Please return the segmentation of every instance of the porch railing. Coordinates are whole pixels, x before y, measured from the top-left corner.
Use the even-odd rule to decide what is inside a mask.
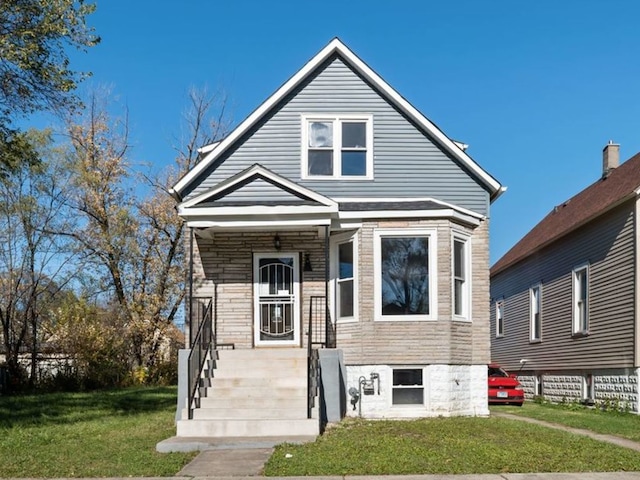
[[[213,303],[213,299],[194,298],[192,302],[191,311],[191,327],[197,327],[197,331],[191,343],[191,351],[188,358],[188,387],[189,385],[188,409],[189,419],[193,419],[193,411],[195,407],[196,395],[200,386],[201,373],[209,355],[212,350],[212,345],[215,350],[215,336]]]
[[[309,319],[307,334],[308,362],[308,418],[312,418],[312,412],[319,385],[319,379],[318,348],[336,348],[336,335],[335,328],[331,320],[330,314],[325,296],[310,296]]]

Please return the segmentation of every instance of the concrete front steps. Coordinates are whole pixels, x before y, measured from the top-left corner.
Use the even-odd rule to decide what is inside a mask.
[[[199,400],[201,406],[193,411],[193,419],[188,420],[188,412],[184,409],[182,419],[177,422],[177,437],[239,437],[306,436],[319,434],[319,418],[307,419],[307,351],[300,348],[259,348],[243,350],[222,350],[217,352],[216,368],[212,372],[213,377],[203,382],[209,385]]]

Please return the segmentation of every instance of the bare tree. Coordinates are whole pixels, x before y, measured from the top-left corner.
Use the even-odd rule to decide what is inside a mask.
[[[7,363],[11,377],[18,380],[21,376],[19,356],[26,351],[30,354],[30,383],[35,383],[38,354],[46,339],[43,334],[47,330],[39,328],[47,319],[57,296],[67,286],[75,273],[71,266],[71,253],[68,242],[51,232],[74,229],[73,220],[65,211],[64,190],[68,175],[58,160],[59,154],[52,146],[49,132],[30,131],[27,136],[44,161],[36,165],[25,165],[11,174],[0,178],[0,194],[4,200],[0,204],[0,321]]]

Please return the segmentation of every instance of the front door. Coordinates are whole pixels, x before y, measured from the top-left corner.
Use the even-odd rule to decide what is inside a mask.
[[[261,253],[254,255],[254,340],[256,346],[281,345],[299,345],[299,277],[298,254],[277,252],[269,254]]]

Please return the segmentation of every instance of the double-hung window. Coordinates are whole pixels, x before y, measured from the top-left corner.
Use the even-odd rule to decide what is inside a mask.
[[[589,304],[588,286],[589,278],[588,265],[583,265],[574,269],[572,274],[573,292],[573,334],[587,334],[589,330],[589,314],[588,310]]]
[[[374,232],[374,282],[375,320],[429,320],[437,317],[437,287],[436,274],[437,270],[436,257],[437,250],[436,239],[436,231],[432,229],[401,229],[395,230],[379,229]]]
[[[392,405],[422,405],[424,402],[424,389],[423,370],[420,368],[401,368],[397,369],[393,369]]]
[[[540,341],[541,339],[542,328],[541,305],[541,285],[539,284],[530,288],[530,341]]]
[[[357,281],[357,260],[358,256],[357,243],[357,235],[348,234],[332,237],[332,257],[335,259],[332,266],[333,270],[332,278],[335,278],[334,297],[334,302],[336,313],[336,317],[338,321],[348,321],[357,320],[357,300],[358,296]]]
[[[368,115],[354,116],[350,115],[304,116],[302,123],[302,178],[309,179],[335,178],[358,179],[373,179],[373,138],[372,117]]]
[[[495,307],[495,311],[496,325],[495,324],[496,337],[500,337],[504,336],[504,301],[496,301]]]
[[[469,241],[467,237],[459,235],[454,235],[452,247],[453,251],[452,260],[453,282],[453,313],[455,317],[469,319],[470,290],[470,267],[469,260],[470,256],[468,252],[469,246]]]

